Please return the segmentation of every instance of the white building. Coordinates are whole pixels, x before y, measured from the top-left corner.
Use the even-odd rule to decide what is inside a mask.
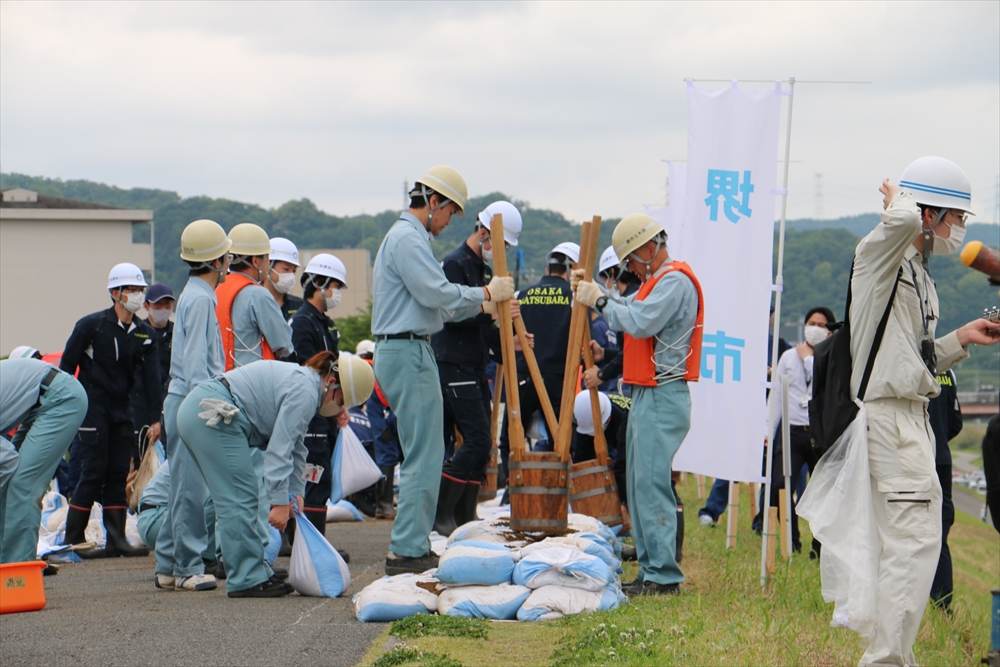
[[[76,321],[87,314],[110,307],[111,303],[106,287],[109,270],[117,263],[130,262],[140,266],[149,281],[153,265],[152,243],[133,243],[133,225],[143,225],[141,238],[151,238],[153,210],[130,210],[50,196],[19,188],[4,190],[0,202],[0,356],[5,356],[17,345],[30,345],[45,353],[61,351]]]

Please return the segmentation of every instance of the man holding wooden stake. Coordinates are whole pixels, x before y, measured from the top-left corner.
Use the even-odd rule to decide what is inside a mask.
[[[574,270],[571,280],[576,300],[603,313],[611,329],[625,331],[623,380],[635,388],[626,439],[628,503],[640,570],[635,581],[622,587],[629,594],[678,594],[684,578],[676,557],[677,506],[671,487],[672,460],[689,430],[691,401],[687,383],[699,379],[704,304],[699,283],[688,265],[669,259],[664,229],[647,215],[629,215],[616,226],[612,239],[617,256],[644,283],[634,297],[626,300],[584,279],[583,270]]]
[[[376,256],[373,273],[373,305],[372,328],[377,340],[373,366],[381,389],[396,414],[399,439],[405,456],[400,471],[400,498],[385,567],[386,574],[417,573],[438,566],[428,538],[435,518],[444,452],[443,429],[443,403],[439,373],[429,336],[441,330],[445,321],[466,320],[484,308],[484,301],[493,304],[513,297],[513,278],[495,276],[486,287],[472,287],[450,283],[432,252],[430,238],[441,233],[455,214],[462,215],[468,194],[464,178],[450,166],[438,165],[425,172],[410,193],[410,206],[388,232]]]

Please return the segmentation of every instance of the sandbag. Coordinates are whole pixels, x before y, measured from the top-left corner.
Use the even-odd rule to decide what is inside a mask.
[[[544,621],[557,619],[565,616],[597,611],[614,610],[626,599],[617,583],[595,592],[582,590],[577,588],[553,585],[548,585],[535,589],[518,610],[516,618],[520,621]]]
[[[343,499],[335,503],[327,501],[326,523],[337,522],[343,522],[364,521],[364,516],[349,500]]]
[[[438,594],[426,589],[436,587],[438,582],[435,578],[427,575],[403,574],[384,577],[370,584],[352,598],[357,619],[362,622],[390,622],[418,614],[432,614],[438,612]],[[426,588],[417,585],[422,583]]]
[[[333,456],[332,467],[332,481],[331,500],[335,502],[369,487],[382,478],[382,473],[351,428],[345,428],[340,430]]]
[[[480,520],[469,522],[458,527],[448,538],[448,544],[450,545],[460,541],[475,540],[484,542],[483,537],[489,535],[499,535],[503,529],[495,520]]]
[[[562,586],[597,592],[601,591],[610,584],[617,581],[617,574],[601,559],[573,548],[557,546],[551,546],[523,554],[514,569],[513,583],[535,589],[550,585]]]
[[[464,586],[469,585],[479,585],[488,586],[510,582],[516,561],[516,554],[504,546],[478,541],[464,541],[450,545],[439,559],[439,563],[435,577],[444,584]]]
[[[612,547],[599,537],[595,535],[566,535],[568,536],[549,537],[542,541],[522,547],[520,551],[521,556],[525,556],[536,551],[554,546],[562,546],[577,549],[587,554],[598,557],[608,565],[614,571],[621,572],[621,560],[615,557]]]
[[[820,459],[797,508],[798,515],[809,522],[812,533],[822,544],[820,567],[823,599],[835,603],[831,626],[850,628],[869,642],[874,638],[878,608],[878,564],[881,545],[875,526],[869,472],[866,407],[859,400],[860,408],[855,419]]]
[[[268,526],[269,532],[269,540],[268,544],[265,548],[265,559],[269,566],[274,564],[280,551],[282,544],[282,536],[280,531],[276,528],[272,526]]]
[[[438,612],[443,615],[470,618],[484,618],[498,620],[512,620],[516,618],[518,610],[533,591],[525,587],[504,583],[492,586],[470,586],[450,587],[441,593],[438,599]]]
[[[300,595],[318,597],[339,597],[350,585],[350,573],[347,565],[339,554],[311,522],[296,508],[296,534],[289,569],[289,582]]]

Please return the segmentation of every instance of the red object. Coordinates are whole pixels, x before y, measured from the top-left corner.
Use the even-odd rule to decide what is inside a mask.
[[[699,380],[703,331],[704,309],[704,300],[701,285],[688,264],[675,260],[662,274],[643,283],[635,297],[635,301],[642,301],[648,296],[660,278],[674,271],[681,271],[692,281],[697,291],[698,303],[695,327],[690,340],[690,349],[686,364],[685,381],[694,382]],[[649,387],[657,385],[654,358],[654,337],[636,339],[626,332],[624,344],[623,382],[630,384]]]
[[[218,297],[217,312],[217,317],[220,327],[225,358],[225,371],[231,371],[235,366],[234,352],[235,348],[235,336],[231,316],[232,307],[236,297],[241,290],[251,285],[257,285],[257,283],[244,274],[236,272],[228,274],[225,281],[216,287],[216,293]],[[261,358],[267,360],[275,360],[275,355],[266,341],[262,336],[261,341]]]

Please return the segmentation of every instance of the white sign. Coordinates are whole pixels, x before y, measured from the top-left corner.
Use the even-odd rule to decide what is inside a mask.
[[[668,216],[670,256],[689,263],[702,285],[705,301],[705,315],[700,382],[690,384],[692,403],[691,430],[674,460],[675,469],[736,481],[761,481],[763,439],[766,429],[765,385],[768,364],[767,347],[772,271],[774,208],[781,92],[779,83],[771,90],[750,90],[734,86],[720,91],[688,85],[689,128],[685,195],[671,199],[683,204],[683,216],[679,210]]]

